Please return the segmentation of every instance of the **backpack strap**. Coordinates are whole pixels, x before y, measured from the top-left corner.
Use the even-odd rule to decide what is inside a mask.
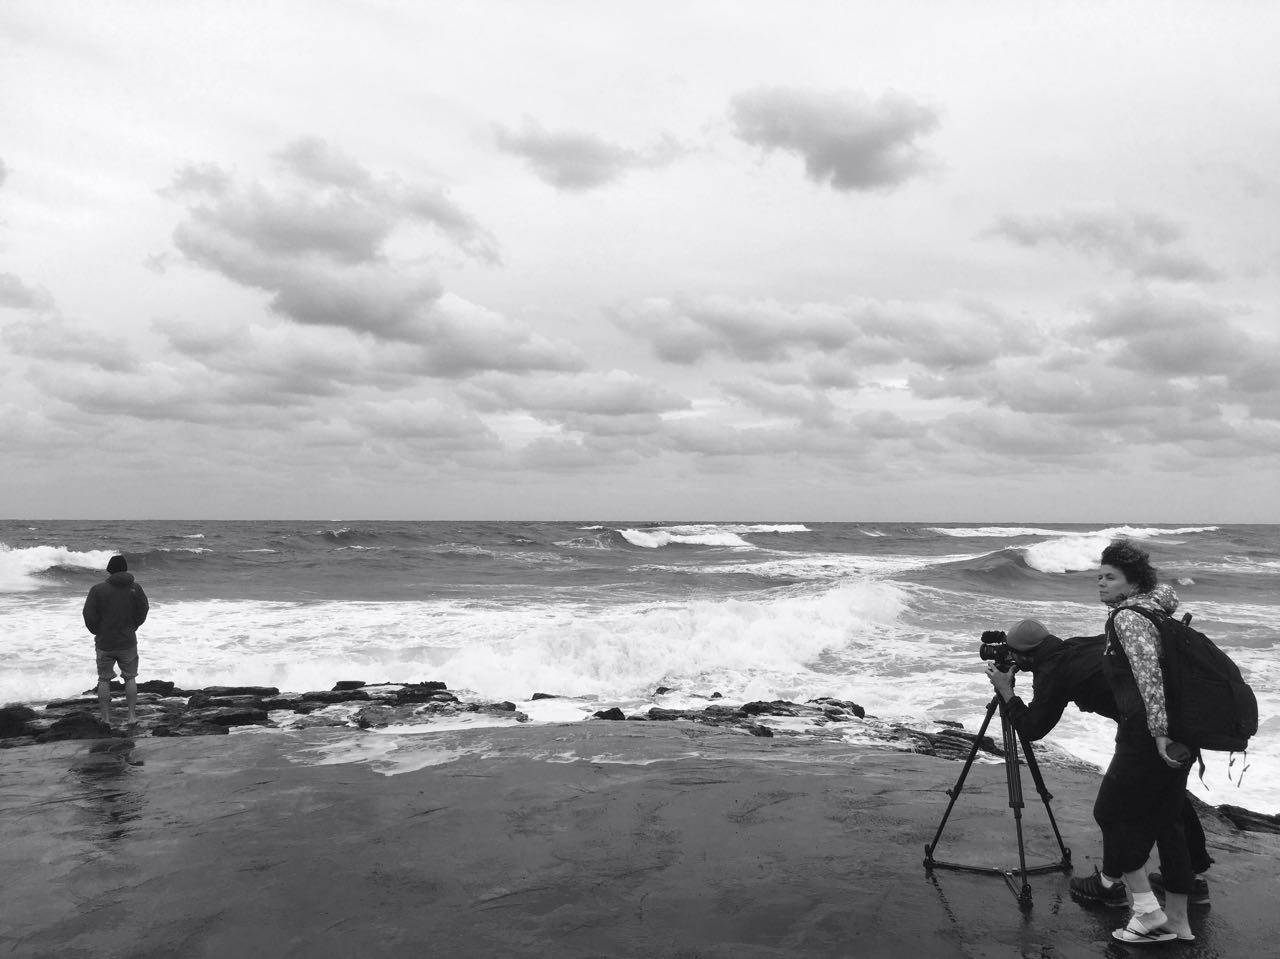
[[[1137,606],[1121,606],[1112,610],[1109,614],[1106,626],[1108,641],[1115,637],[1117,646],[1120,645],[1114,622],[1116,616],[1120,611],[1129,610],[1135,612],[1151,622],[1157,632],[1159,639],[1157,646],[1157,657],[1163,669],[1166,658],[1163,632],[1161,628],[1161,621],[1170,619],[1167,613]],[[1187,623],[1191,614],[1185,614],[1183,621]]]

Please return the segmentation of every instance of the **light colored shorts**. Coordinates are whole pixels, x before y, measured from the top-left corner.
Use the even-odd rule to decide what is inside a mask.
[[[121,676],[125,680],[133,679],[137,676],[139,660],[137,647],[127,649],[111,650],[96,649],[96,657],[98,677],[100,682],[110,682],[114,677],[115,666],[118,662]]]

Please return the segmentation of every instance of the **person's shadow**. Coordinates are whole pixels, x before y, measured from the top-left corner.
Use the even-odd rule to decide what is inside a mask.
[[[130,778],[144,762],[134,756],[135,741],[127,738],[103,740],[93,743],[85,754],[79,755],[69,769],[84,788],[83,797],[96,814],[94,840],[108,843],[127,838],[133,830],[132,824],[140,818],[145,796],[130,787]]]

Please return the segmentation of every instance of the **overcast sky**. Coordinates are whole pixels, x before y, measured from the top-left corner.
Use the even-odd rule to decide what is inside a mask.
[[[1268,3],[806,2],[218,2],[14,0],[0,10],[0,515],[30,518],[552,518],[1158,522],[1280,522],[1280,122],[1280,6]]]

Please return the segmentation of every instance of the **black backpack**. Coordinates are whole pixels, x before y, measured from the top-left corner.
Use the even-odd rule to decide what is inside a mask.
[[[1249,738],[1258,731],[1258,709],[1255,694],[1232,659],[1202,633],[1190,626],[1191,614],[1186,614],[1180,619],[1141,607],[1121,606],[1143,616],[1154,624],[1161,636],[1160,660],[1164,679],[1170,738],[1194,749],[1237,752],[1247,750]],[[1108,634],[1113,636],[1115,610],[1108,619]]]

